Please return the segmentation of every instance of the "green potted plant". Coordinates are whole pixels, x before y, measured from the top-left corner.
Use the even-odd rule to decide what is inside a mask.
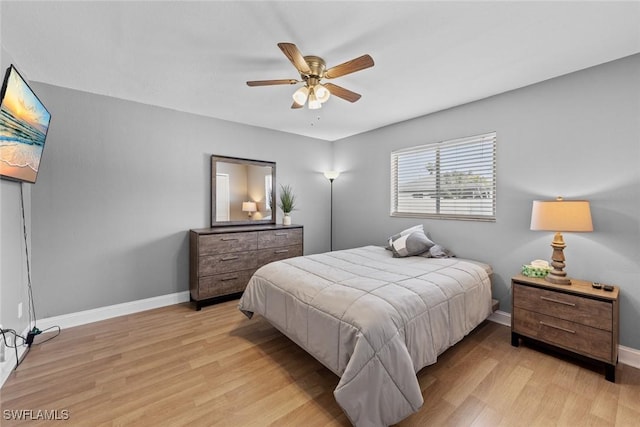
[[[284,214],[283,225],[291,225],[291,218],[290,214],[295,208],[296,202],[296,198],[292,188],[290,185],[281,185],[281,188],[278,205]]]

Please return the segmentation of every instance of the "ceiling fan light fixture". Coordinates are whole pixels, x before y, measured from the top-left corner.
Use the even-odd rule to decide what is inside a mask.
[[[325,86],[321,84],[317,84],[314,88],[314,93],[319,102],[322,103],[326,102],[330,97],[331,93],[330,92]]]
[[[309,89],[305,86],[298,88],[293,94],[292,97],[295,102],[300,105],[304,105],[306,101],[309,94]]]
[[[319,109],[331,97],[336,97],[352,103],[360,99],[361,95],[332,83],[321,84],[322,79],[332,79],[354,73],[374,66],[374,62],[370,55],[366,54],[327,69],[324,59],[314,55],[303,56],[294,43],[282,42],[277,45],[299,73],[301,79],[280,79],[248,81],[246,83],[249,87],[280,85],[294,85],[302,82],[304,87],[296,90],[292,95],[294,101],[291,107],[293,109],[300,109],[308,102],[308,109]]]
[[[308,108],[313,110],[322,108],[322,104],[317,98],[314,90],[311,90],[309,94],[308,101]]]

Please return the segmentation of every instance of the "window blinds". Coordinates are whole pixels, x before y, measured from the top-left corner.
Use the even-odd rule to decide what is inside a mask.
[[[430,217],[495,221],[496,208],[496,132],[441,142],[391,152],[391,216]]]

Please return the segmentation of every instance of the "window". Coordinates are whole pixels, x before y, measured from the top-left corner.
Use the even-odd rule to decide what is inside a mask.
[[[495,221],[496,214],[496,132],[446,141],[391,152],[391,216],[436,218]]]

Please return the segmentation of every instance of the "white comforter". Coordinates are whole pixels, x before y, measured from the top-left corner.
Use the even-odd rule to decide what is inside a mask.
[[[263,266],[252,277],[239,303],[239,308],[250,317],[257,312],[341,378],[333,396],[355,426],[387,426],[398,422],[419,409],[424,402],[416,375],[422,367],[435,363],[438,355],[457,342],[491,314],[491,284],[487,273],[481,265],[456,258],[432,259],[421,257],[393,258],[391,252],[375,245],[353,249],[287,259]]]

